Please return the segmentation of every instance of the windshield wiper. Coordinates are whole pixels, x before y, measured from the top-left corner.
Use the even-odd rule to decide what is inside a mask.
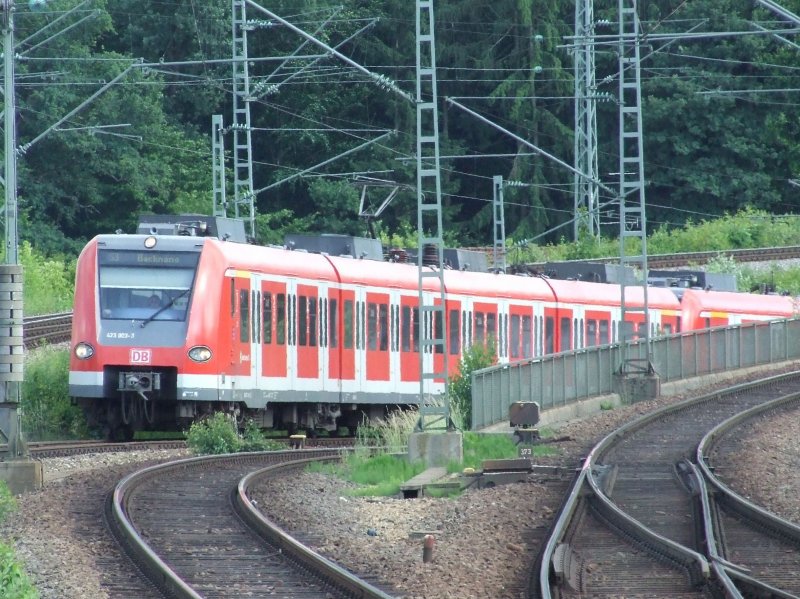
[[[154,313],[144,320],[142,322],[140,326],[143,328],[150,322],[154,320],[157,316],[166,310],[172,307],[177,300],[183,297],[188,294],[191,288],[187,288],[179,294],[173,298],[166,304],[154,312]]]

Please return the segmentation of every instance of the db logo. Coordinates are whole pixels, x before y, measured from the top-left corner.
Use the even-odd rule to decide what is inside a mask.
[[[151,350],[143,349],[130,349],[130,364],[149,364],[151,361]]]

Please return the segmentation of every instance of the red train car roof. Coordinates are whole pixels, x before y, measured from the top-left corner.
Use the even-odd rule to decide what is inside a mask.
[[[688,289],[684,292],[682,302],[685,309],[692,309],[699,313],[703,311],[759,315],[790,318],[795,316],[794,299],[788,296],[768,295]]]
[[[555,280],[548,280],[555,291],[559,301],[567,303],[592,304],[597,304],[605,306],[619,306],[621,302],[621,285],[575,281]],[[666,288],[648,287],[648,308],[680,310],[680,302],[672,291]],[[643,305],[643,287],[636,285],[626,287],[625,292],[626,304]]]

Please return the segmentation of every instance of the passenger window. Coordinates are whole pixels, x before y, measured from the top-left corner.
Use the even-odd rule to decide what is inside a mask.
[[[449,352],[452,355],[456,355],[460,354],[459,333],[459,310],[449,310],[449,343],[450,347]]]
[[[335,299],[329,299],[329,314],[328,337],[330,343],[330,347],[334,349],[338,348],[338,301]]]
[[[250,325],[249,314],[249,292],[243,288],[239,293],[240,326],[240,341],[244,343],[249,342],[249,329]]]
[[[520,336],[520,316],[512,314],[511,317],[510,340],[510,358],[519,358]]]
[[[529,316],[522,316],[522,358],[532,358],[532,353],[533,342],[532,335],[532,318]]]
[[[609,344],[609,322],[605,320],[601,320],[599,323],[599,341],[600,345],[604,345]]]
[[[484,313],[480,312],[475,312],[474,315],[475,323],[474,327],[475,335],[475,341],[477,344],[484,345],[485,337],[485,330]]]
[[[308,297],[308,316],[309,320],[308,339],[309,340],[308,345],[312,347],[317,346],[317,297]]]
[[[597,345],[597,320],[593,319],[588,319],[586,322],[586,346],[589,347]]]
[[[263,297],[263,315],[262,319],[263,329],[263,336],[264,344],[268,345],[272,343],[272,334],[273,330],[272,315],[272,297],[271,293],[265,293]]]
[[[486,335],[487,347],[490,349],[497,349],[497,315],[494,313],[488,313],[486,316]]]
[[[276,341],[278,345],[284,345],[286,340],[286,299],[284,294],[278,294],[276,298]]]
[[[560,323],[560,334],[562,345],[559,351],[566,351],[572,349],[571,343],[572,339],[571,336],[571,319],[567,317],[562,317]]]
[[[343,331],[344,336],[343,345],[345,349],[353,349],[353,327],[354,309],[353,300],[344,300]]]
[[[439,354],[444,353],[443,343],[445,342],[443,326],[443,311],[438,309],[433,313],[434,321],[434,336],[436,341],[440,341],[442,345],[438,343],[434,344],[435,353]]]
[[[379,314],[378,312],[379,328],[379,351],[387,351],[389,342],[389,331],[388,304],[381,304],[378,306]]]
[[[411,308],[408,306],[402,306],[401,315],[401,351],[406,352],[410,351],[411,347],[411,329],[412,325],[411,320]]]

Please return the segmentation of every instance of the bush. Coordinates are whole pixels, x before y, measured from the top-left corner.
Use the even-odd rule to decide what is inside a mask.
[[[251,419],[247,421],[243,434],[239,434],[235,420],[228,414],[221,412],[216,413],[192,424],[187,435],[187,445],[196,454],[218,454],[243,452],[281,450],[286,448],[285,444],[272,440],[266,439],[260,430]]]
[[[234,453],[238,451],[240,446],[240,440],[236,428],[235,421],[228,415],[222,412],[217,412],[212,415],[196,422],[191,425],[187,438],[187,445],[195,454],[215,454]]]
[[[460,361],[458,374],[450,378],[448,389],[452,411],[459,414],[462,421],[462,428],[469,428],[471,424],[471,413],[472,405],[471,388],[472,384],[471,373],[476,370],[488,367],[496,362],[496,356],[495,352],[480,345],[473,345],[465,350]]]
[[[23,267],[24,285],[24,315],[48,314],[72,310],[75,270],[76,260],[69,261],[57,258],[46,258],[35,252],[28,241],[24,241],[19,248],[19,260]]]
[[[58,349],[48,346],[28,353],[25,364],[25,375],[21,393],[22,426],[27,438],[34,440],[46,440],[72,438],[87,438],[89,434],[84,416],[79,408],[71,404],[68,387],[69,353],[67,349]]]

